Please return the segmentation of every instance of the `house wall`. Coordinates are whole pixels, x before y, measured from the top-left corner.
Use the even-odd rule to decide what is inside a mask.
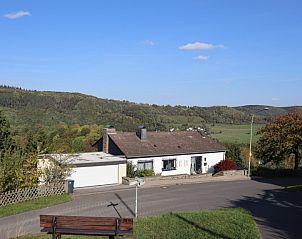
[[[132,158],[127,160],[130,161],[136,166],[139,161],[143,162],[144,161],[153,161],[153,170],[155,174],[161,174],[162,176],[166,176],[182,174],[191,174],[191,157],[196,156],[202,156],[202,172],[205,173],[212,173],[214,170],[213,166],[220,161],[225,159],[225,152],[215,152],[217,153],[195,154],[187,155],[165,156],[156,157],[138,158]],[[175,170],[165,171],[162,170],[163,166],[163,162],[161,162],[165,159],[176,159],[176,168]],[[204,166],[204,162],[208,163],[206,164],[208,165]]]
[[[118,175],[118,183],[121,184],[122,184],[122,178],[125,177],[126,177],[127,171],[127,164],[125,163],[123,164],[119,164]]]
[[[225,152],[219,152],[215,153],[210,153],[202,154],[202,160],[203,172],[209,173],[213,173],[214,171],[214,165],[221,161],[225,159]],[[204,163],[207,162],[207,166],[204,166]],[[205,160],[206,157],[206,162]]]

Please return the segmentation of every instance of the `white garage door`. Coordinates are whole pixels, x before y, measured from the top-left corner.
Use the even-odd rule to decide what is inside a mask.
[[[84,167],[74,168],[72,174],[70,178],[74,180],[74,187],[84,187],[102,185],[110,184],[114,184],[118,183],[118,165],[108,165],[104,166],[100,166]]]

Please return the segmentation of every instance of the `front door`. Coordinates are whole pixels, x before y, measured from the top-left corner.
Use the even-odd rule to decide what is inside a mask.
[[[196,159],[196,164],[195,162],[196,167],[195,170],[196,173],[201,174],[202,172],[202,156],[197,156]]]
[[[197,157],[191,157],[191,174],[196,174],[195,170],[196,166],[196,159],[195,158]]]
[[[202,172],[202,156],[195,156],[191,157],[191,174],[201,174]]]

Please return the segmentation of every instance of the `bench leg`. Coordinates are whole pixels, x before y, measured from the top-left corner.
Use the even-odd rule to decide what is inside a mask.
[[[55,239],[61,239],[61,234],[59,233],[55,233]]]
[[[109,239],[115,239],[115,236],[111,235],[110,234]]]

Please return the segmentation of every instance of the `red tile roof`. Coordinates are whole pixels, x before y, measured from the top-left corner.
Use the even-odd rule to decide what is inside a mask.
[[[115,134],[109,134],[109,136],[113,141],[117,145],[127,158],[138,157],[172,155],[187,154],[202,153],[217,152],[226,151],[226,148],[222,145],[210,138],[201,134],[200,132],[194,131],[182,131],[180,132],[147,132],[147,140],[142,140],[137,136],[135,132],[127,132],[123,133],[119,132]]]

